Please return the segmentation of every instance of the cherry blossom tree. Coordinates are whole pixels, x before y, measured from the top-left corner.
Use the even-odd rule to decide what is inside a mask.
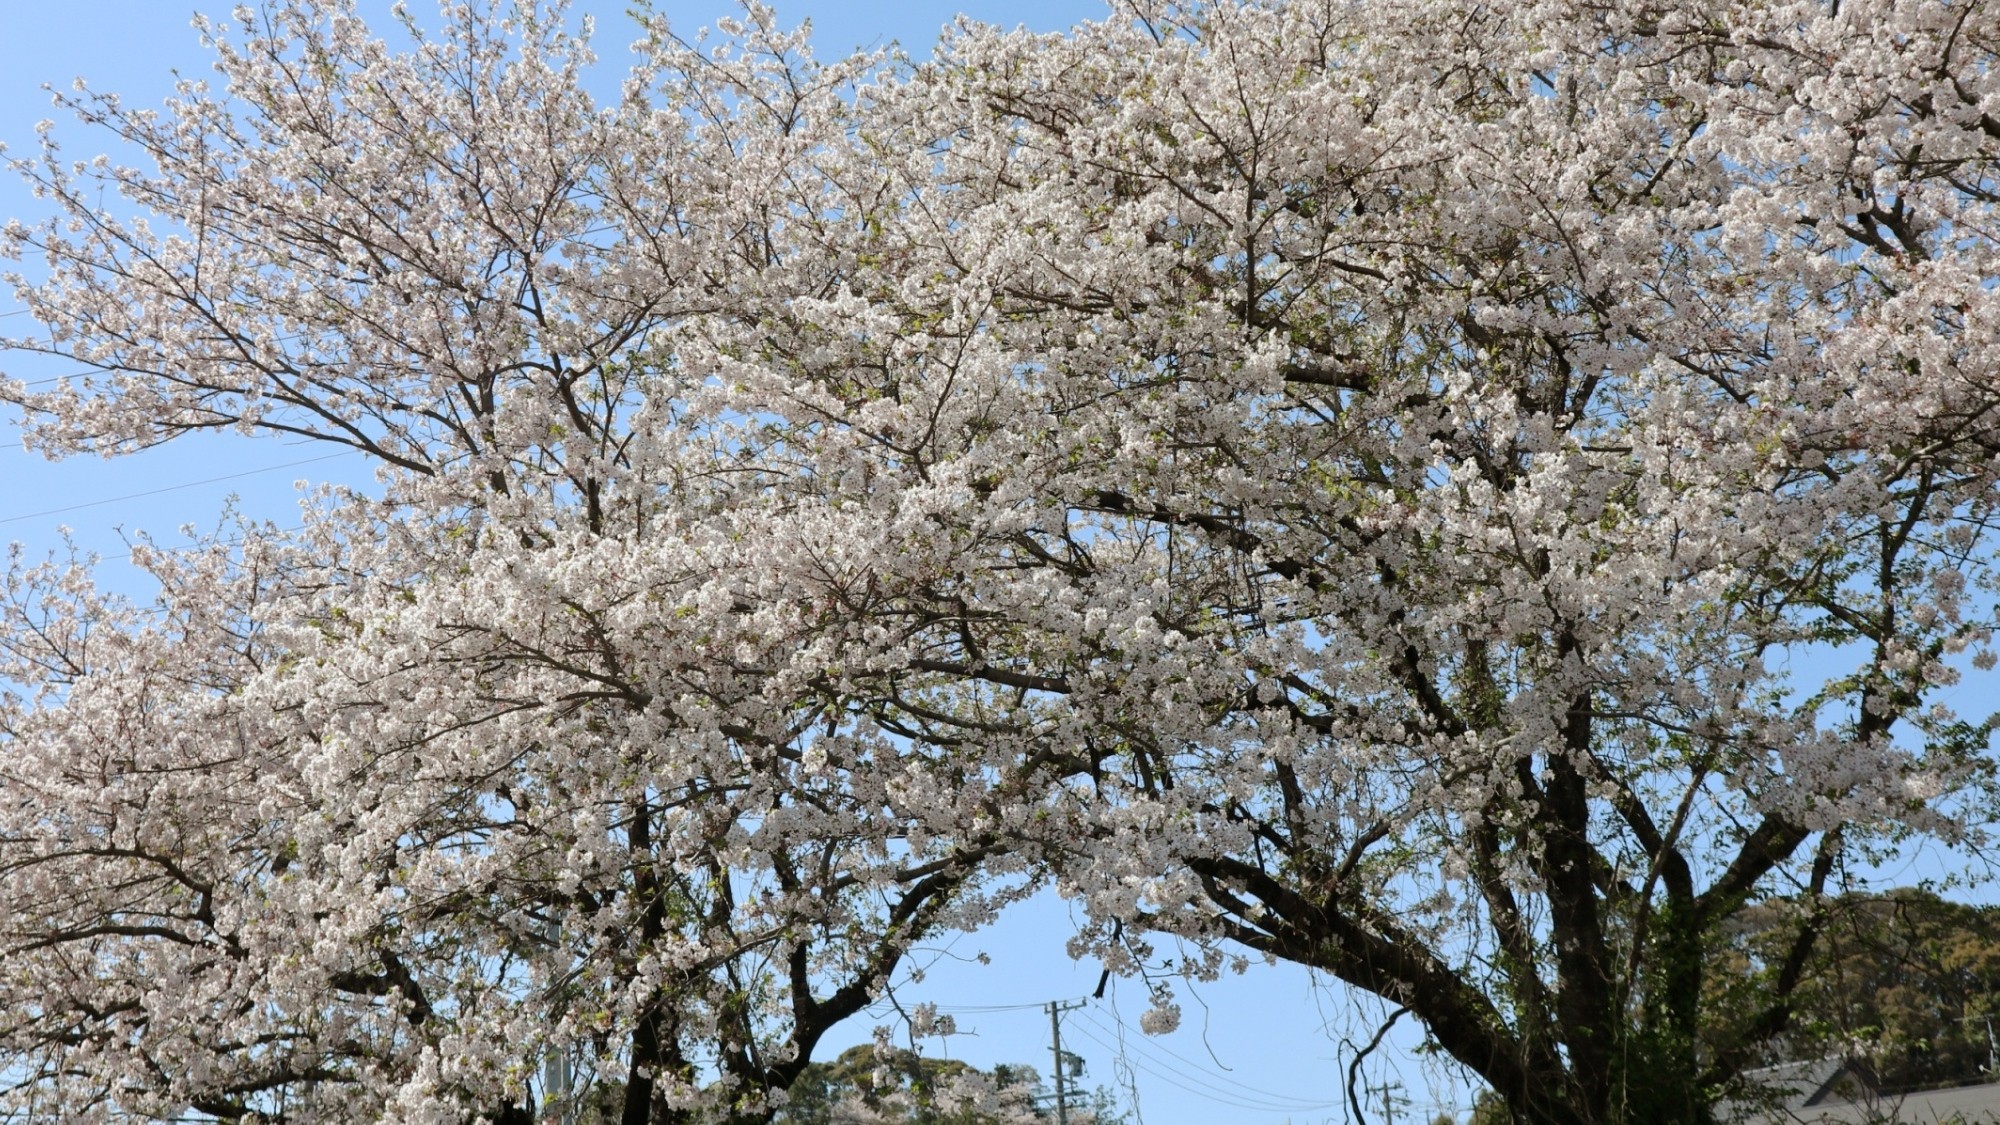
[[[1028,828],[1046,860],[1100,921],[1101,953],[1136,928],[1189,937],[1209,951],[1190,971],[1214,972],[1234,948],[1315,967],[1417,1015],[1432,1041],[1533,1122],[1699,1121],[1787,1021],[1831,891],[1865,875],[1865,860],[1920,836],[1978,847],[1991,814],[1990,719],[1949,707],[1963,659],[1990,668],[1997,375],[1992,365],[1995,11],[1986,5],[1294,4],[1155,4],[1061,38],[970,30],[906,87],[911,119],[941,168],[903,253],[985,301],[985,332],[1009,349],[1022,408],[993,428],[970,488],[991,521],[992,560],[938,617],[924,666],[1026,691],[1015,730],[1068,748],[1071,775]],[[1798,906],[1787,943],[1748,978],[1711,989],[1706,955],[1748,903],[1777,893]]]
[[[52,138],[21,168],[63,217],[6,229],[11,253],[41,258],[42,280],[15,284],[47,332],[9,343],[68,356],[104,373],[43,392],[14,388],[44,449],[118,451],[217,427],[325,441],[363,451],[381,467],[379,495],[327,495],[297,533],[247,526],[192,554],[139,549],[161,597],[138,607],[92,591],[87,566],[15,565],[9,584],[0,911],[7,966],[0,1032],[11,1109],[45,1121],[194,1110],[228,1119],[502,1121],[530,1112],[540,1060],[551,1055],[621,1083],[623,1121],[763,1118],[827,1029],[876,1000],[910,946],[946,926],[974,924],[1025,883],[981,888],[1007,871],[988,835],[924,830],[969,801],[950,759],[901,752],[837,673],[889,644],[866,613],[884,553],[940,568],[879,513],[844,509],[814,468],[850,440],[815,449],[717,377],[725,359],[675,335],[820,292],[839,266],[775,246],[777,216],[864,218],[809,176],[808,156],[846,128],[855,65],[818,69],[761,9],[700,52],[652,24],[624,99],[598,108],[578,84],[591,55],[553,11],[456,10],[440,35],[394,52],[338,1],[240,11],[236,25],[205,24],[223,89],[187,82],[163,115],[83,92],[70,106],[152,161],[149,170],[65,161]],[[107,183],[141,212],[128,219],[95,208]]]
[[[578,85],[591,56],[552,10],[454,10],[442,35],[392,52],[336,0],[279,1],[209,29],[228,96],[191,84],[158,116],[85,92],[72,106],[150,159],[143,171],[43,154],[20,165],[62,214],[5,236],[45,272],[15,287],[44,330],[8,345],[54,352],[101,373],[51,389],[11,386],[42,450],[120,452],[207,428],[300,436],[361,450],[380,467],[376,493],[323,495],[297,533],[252,527],[192,554],[141,549],[161,599],[132,607],[91,589],[86,567],[16,565],[10,583],[0,827],[0,1050],[23,1112],[457,1121],[528,1113],[539,1056],[587,1059],[625,1084],[624,1121],[768,1119],[827,1028],[884,987],[910,944],[1052,879],[1092,920],[1073,948],[1154,981],[1148,1031],[1173,1027],[1172,972],[1204,977],[1261,957],[1311,966],[1413,1013],[1433,1042],[1531,1122],[1703,1121],[1789,1020],[1833,893],[1867,879],[1866,860],[1920,839],[1979,849],[1993,806],[1989,723],[1950,706],[1964,664],[1990,668],[1997,431],[1994,181],[2000,12],[1978,3],[1132,3],[1062,36],[960,26],[927,64],[865,58],[821,66],[761,7],[697,45],[651,23],[621,100],[599,108]],[[1752,906],[1792,914],[1749,974],[1718,982],[1708,958]],[[101,210],[107,184],[147,217]]]

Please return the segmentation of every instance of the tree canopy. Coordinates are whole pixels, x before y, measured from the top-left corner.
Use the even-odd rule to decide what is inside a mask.
[[[1886,1095],[1998,1080],[1995,1055],[2000,1045],[2000,907],[1956,904],[1923,890],[1900,889],[1886,893],[1845,895],[1821,906],[1826,920],[1797,996],[1795,1019],[1784,1040],[1773,1044],[1770,1062],[1845,1056],[1861,1067],[1875,1092]],[[1724,944],[1715,978],[1727,990],[1735,974],[1768,971],[1770,956],[1790,945],[1801,912],[1795,902],[1773,901],[1745,913],[1737,933]]]
[[[774,1120],[782,1125],[1035,1125],[1054,1119],[1051,1098],[1033,1067],[1004,1064],[986,1072],[956,1060],[929,1057],[908,1048],[883,1049],[879,1044],[854,1046],[828,1062],[810,1064],[788,1091],[786,1103]],[[1082,1125],[1116,1125],[1117,1115],[1094,1112],[1077,1099],[1070,1109],[1070,1119]],[[1098,1096],[1095,1109],[1106,1108],[1105,1098]]]
[[[42,451],[116,453],[215,429],[324,441],[371,457],[380,488],[321,497],[299,531],[248,525],[192,551],[136,550],[161,592],[145,605],[96,589],[88,560],[15,561],[0,623],[0,1068],[10,1109],[67,1120],[128,1114],[456,1123],[528,1112],[538,1056],[557,1051],[620,1083],[620,1121],[769,1121],[828,1030],[882,991],[911,945],[1053,885],[1090,919],[1071,948],[1154,981],[1153,1031],[1178,1019],[1156,944],[1187,943],[1173,970],[1201,977],[1271,958],[1311,967],[1410,1011],[1437,1047],[1537,1125],[1702,1121],[1794,1022],[1830,916],[1871,858],[1916,840],[1981,846],[1995,805],[1989,719],[1953,710],[1959,676],[1992,665],[2000,304],[2000,6],[1965,2],[1131,0],[1061,36],[959,25],[929,62],[874,55],[821,63],[761,5],[695,44],[651,18],[621,96],[599,104],[579,81],[594,59],[558,5],[457,6],[392,48],[342,0],[271,0],[204,28],[218,71],[155,113],[85,90],[69,106],[146,163],[72,161],[53,132],[18,167],[58,212],[0,234],[37,327],[4,345],[62,356],[91,375],[5,389]],[[1717,988],[1709,953],[1780,899],[1792,921],[1737,988]]]
[[[849,1047],[832,1060],[809,1063],[792,1082],[772,1120],[775,1125],[1038,1125],[1053,1118],[1051,1096],[1032,1067],[1003,1064],[985,1072],[959,1060],[929,1057],[913,1049],[879,1042]],[[603,1125],[617,1120],[624,1095],[621,1083],[594,1083],[576,1115],[579,1125]],[[1089,1106],[1074,1098],[1069,1117],[1081,1125],[1115,1125],[1122,1118],[1110,1109],[1108,1095],[1096,1090]]]

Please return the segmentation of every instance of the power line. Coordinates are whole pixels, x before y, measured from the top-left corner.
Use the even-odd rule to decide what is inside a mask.
[[[1130,1069],[1205,1100],[1238,1109],[1285,1114],[1293,1114],[1337,1108],[1342,1104],[1338,1098],[1327,1100],[1277,1093],[1245,1083],[1179,1054],[1135,1030],[1108,1008],[1100,1004],[1069,1010],[1082,1021],[1071,1026],[1076,1033],[1109,1052]],[[938,1012],[948,1014],[987,1014],[1048,1009],[1050,1005],[1037,1003],[987,1005],[958,1005],[941,1003],[933,1005]]]
[[[141,377],[154,377],[153,373],[114,366],[98,366],[20,382],[23,387],[39,387],[61,382],[70,379],[98,375],[135,375]],[[277,343],[287,343],[300,339],[303,333],[275,338]],[[23,314],[18,313],[0,314],[0,318]],[[46,353],[52,356],[57,353]]]
[[[1337,1107],[1339,1103],[1334,1101],[1313,1101],[1247,1087],[1235,1090],[1222,1088],[1183,1072],[1177,1072],[1141,1055],[1127,1052],[1120,1057],[1125,1065],[1190,1094],[1221,1104],[1270,1112],[1291,1113],[1314,1112]],[[1078,1033],[1108,1050],[1117,1051],[1121,1048],[1091,1030],[1080,1027]]]
[[[347,456],[347,453],[335,453],[274,465],[108,498],[36,512],[0,518],[1,525],[45,517],[167,493],[219,482],[243,478]]]
[[[1112,1016],[1116,1030],[1107,1028],[1087,1013],[1083,1033],[1108,1046],[1108,1041],[1091,1034],[1092,1028],[1100,1035],[1110,1035],[1119,1041],[1116,1049],[1125,1054],[1127,1062],[1153,1074],[1194,1084],[1221,1098],[1246,1098],[1272,1103],[1278,1109],[1310,1110],[1324,1108],[1338,1102],[1275,1093],[1246,1083],[1179,1056],[1152,1042],[1142,1032],[1129,1036],[1123,1033],[1133,1029]],[[1140,1050],[1135,1058],[1129,1048],[1135,1042]],[[1159,1057],[1152,1051],[1167,1055],[1173,1062]]]
[[[1262,1113],[1301,1113],[1323,1109],[1337,1109],[1339,1101],[1310,1101],[1244,1087],[1248,1093],[1240,1093],[1205,1083],[1192,1075],[1178,1073],[1145,1057],[1127,1054],[1125,1059],[1135,1069],[1195,1097],[1237,1109],[1253,1109]],[[1118,1051],[1118,1047],[1088,1027],[1077,1027],[1078,1034],[1109,1051]]]
[[[25,387],[32,387],[43,386],[64,381],[68,379],[82,377],[94,374],[106,373],[106,369],[85,369],[59,375],[24,381],[20,384]]]
[[[956,1014],[980,1014],[1030,1010],[1044,1010],[1046,1005],[1039,1003],[1026,1003],[1022,1004],[996,1005],[955,1005],[935,1004],[935,1008],[939,1013]]]
[[[1192,1079],[1193,1074],[1222,1087],[1234,1087],[1246,1094],[1262,1098],[1274,1098],[1301,1103],[1298,1108],[1320,1108],[1338,1104],[1338,1100],[1328,1101],[1290,1095],[1279,1095],[1248,1084],[1201,1063],[1176,1053],[1154,1038],[1134,1029],[1108,1008],[1097,1006],[1086,1012],[1083,1017],[1101,1032],[1137,1045],[1140,1052],[1154,1055],[1150,1062]],[[1098,1015],[1108,1019],[1118,1028],[1115,1032],[1095,1021]]]

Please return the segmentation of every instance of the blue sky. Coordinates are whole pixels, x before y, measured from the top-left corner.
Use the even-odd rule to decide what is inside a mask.
[[[1337,1105],[1351,1049],[1341,1039],[1367,1040],[1381,1007],[1295,969],[1258,967],[1183,995],[1184,1026],[1172,1036],[1149,1040],[1130,1032],[1121,1051],[1119,1017],[1136,1026],[1145,990],[1115,981],[1106,1003],[1067,1017],[1064,1046],[1088,1060],[1086,1083],[1135,1088],[1145,1125],[1312,1122],[1345,1118]],[[324,459],[324,448],[228,437],[189,441],[120,459],[74,458],[53,465],[23,451],[10,433],[0,437],[0,540],[22,540],[35,554],[58,546],[64,525],[82,546],[105,554],[116,582],[125,535],[144,529],[170,543],[182,523],[211,527],[231,494],[249,514],[295,523],[293,481],[360,480],[366,471],[355,458]],[[170,90],[175,70],[194,76],[207,68],[187,18],[198,6],[179,0],[70,0],[63,4],[0,0],[0,140],[20,154],[33,150],[35,122],[55,115],[42,84],[66,87],[78,75],[137,104],[155,104]],[[1015,1061],[1048,1068],[1049,1022],[1040,1002],[1087,995],[1097,984],[1097,965],[1069,961],[1062,944],[1074,930],[1067,906],[1045,895],[991,930],[928,952],[924,982],[898,989],[904,1004],[929,1000],[954,1013],[962,1033],[929,1048],[982,1065]],[[884,6],[820,2],[778,4],[781,18],[812,18],[821,54],[896,40],[921,57],[958,11],[991,23],[1055,31],[1106,10],[1090,1],[905,0]],[[607,76],[617,73],[630,26],[622,0],[585,0],[575,9],[597,16],[599,50]],[[1398,1105],[1399,1120],[1426,1120],[1452,1087],[1414,1058],[1399,1064],[1409,1106]],[[735,10],[712,0],[664,0],[655,7],[689,32]],[[0,175],[0,218],[40,213],[16,181]],[[0,370],[28,379],[63,374],[65,365],[0,354]],[[873,1021],[865,1019],[826,1045],[826,1055],[867,1038]],[[87,131],[64,124],[69,155],[96,153]],[[0,295],[0,333],[24,330],[10,296]],[[1396,1077],[1371,1064],[1372,1081]],[[426,0],[413,0],[412,9],[429,15]],[[204,7],[223,15],[229,0]]]

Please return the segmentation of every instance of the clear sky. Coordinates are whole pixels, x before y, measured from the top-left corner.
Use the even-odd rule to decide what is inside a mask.
[[[1064,1045],[1087,1061],[1086,1083],[1112,1086],[1146,1125],[1313,1123],[1348,1117],[1338,1104],[1353,1044],[1368,1039],[1381,1008],[1296,970],[1255,967],[1245,977],[1224,979],[1183,997],[1184,1026],[1172,1036],[1151,1039],[1123,1029],[1145,1006],[1143,988],[1114,981],[1106,1002],[1067,1016]],[[354,457],[325,460],[324,448],[236,438],[185,442],[112,462],[86,457],[51,465],[21,450],[11,435],[0,436],[0,541],[20,540],[37,554],[59,545],[60,526],[116,563],[125,535],[144,528],[171,542],[179,525],[212,526],[226,499],[236,493],[246,511],[288,525],[294,521],[292,482],[361,479],[366,471]],[[155,104],[169,91],[175,70],[194,76],[207,68],[187,18],[198,5],[187,0],[0,0],[0,139],[18,153],[32,151],[36,121],[54,116],[43,83],[65,86],[78,75],[137,104]],[[930,954],[924,981],[897,990],[904,1004],[930,1000],[956,1015],[962,1034],[926,1047],[982,1065],[1020,1061],[1048,1071],[1049,1023],[1041,1002],[1085,996],[1097,986],[1098,966],[1070,962],[1062,948],[1073,928],[1067,906],[1049,896],[1031,903],[991,932],[963,937]],[[941,27],[960,11],[983,21],[1053,31],[1105,12],[1091,0],[906,0],[880,5],[779,0],[781,18],[812,18],[822,55],[896,39],[915,56],[927,55]],[[1436,1068],[1403,1054],[1393,1074],[1385,1064],[1399,1044],[1394,1039],[1367,1067],[1368,1081],[1400,1080],[1410,1104],[1396,1104],[1397,1121],[1427,1121],[1453,1088]],[[630,35],[624,0],[584,0],[576,9],[597,16],[599,51],[609,86]],[[688,31],[734,11],[721,0],[663,0],[655,6]],[[36,205],[13,179],[0,175],[0,218],[38,214]],[[64,374],[64,365],[0,354],[0,370],[28,379]],[[73,156],[94,155],[98,139],[66,122],[60,132]],[[825,1055],[867,1038],[874,1020],[863,1020],[826,1045]],[[24,330],[10,296],[0,294],[0,333]],[[222,15],[231,0],[200,0],[209,11]],[[1379,1123],[1382,1093],[1376,1092],[1368,1118]],[[432,12],[425,0],[412,0],[420,16]],[[1415,1036],[1398,1034],[1405,1051]]]

